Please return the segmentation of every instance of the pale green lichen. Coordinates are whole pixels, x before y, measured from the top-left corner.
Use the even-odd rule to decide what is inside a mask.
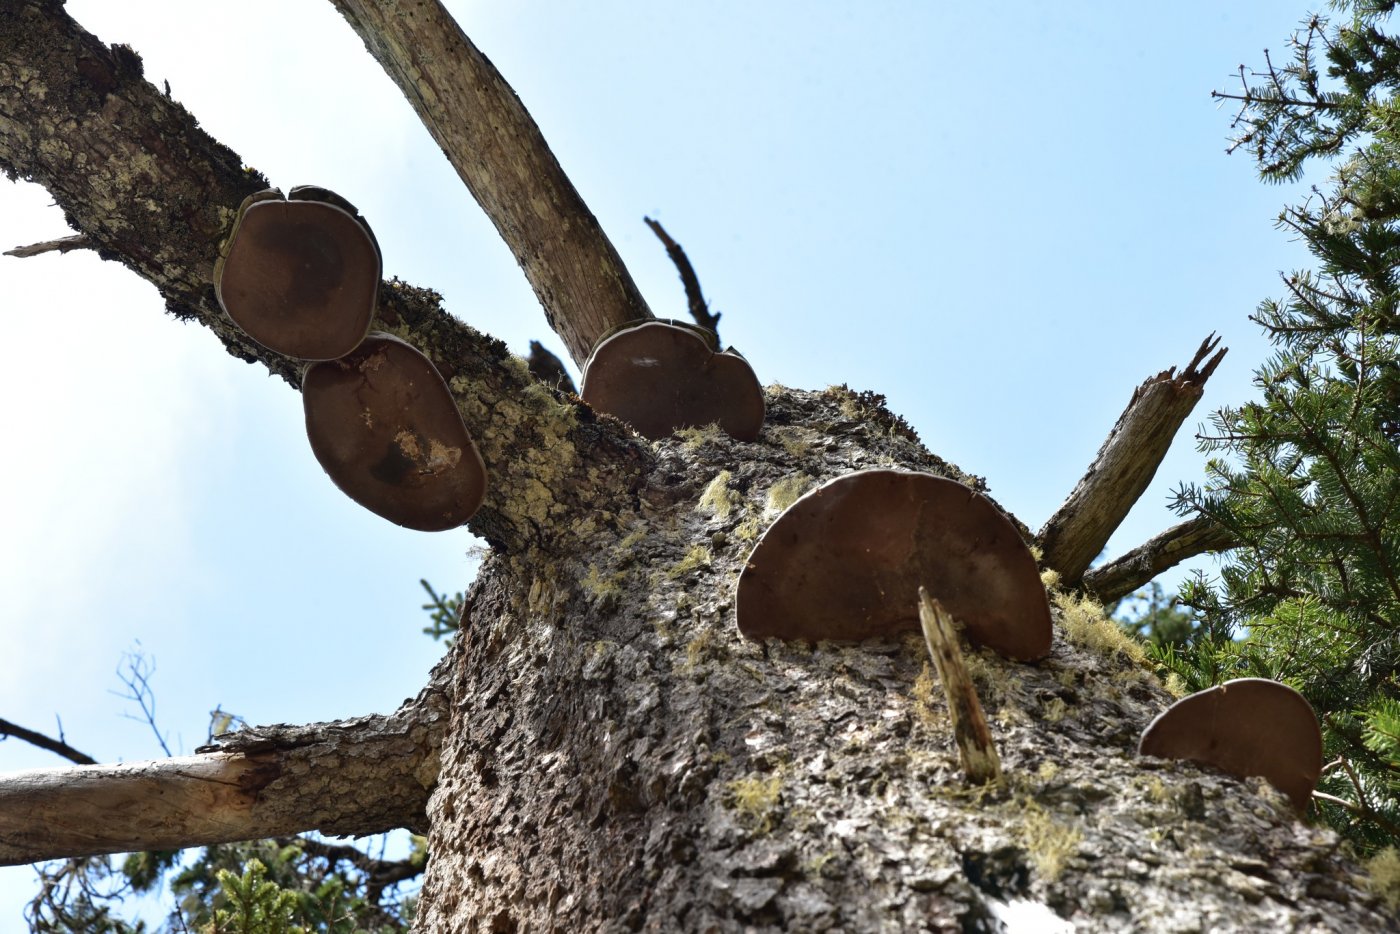
[[[681,439],[682,447],[688,451],[695,451],[706,443],[726,439],[726,435],[717,422],[696,428],[680,428],[674,434]]]
[[[1366,885],[1375,894],[1393,911],[1400,907],[1400,853],[1394,846],[1383,849],[1365,863],[1365,868],[1368,874]]]
[[[1146,663],[1146,654],[1141,644],[1128,635],[1119,624],[1109,617],[1100,604],[1090,598],[1061,592],[1053,594],[1054,605],[1061,611],[1062,624],[1066,639],[1072,643],[1105,655],[1119,654],[1139,665]]]
[[[761,834],[769,833],[778,824],[776,810],[781,797],[782,777],[778,772],[766,777],[748,777],[730,781],[726,786],[734,811],[739,815],[740,821],[752,831]]]
[[[915,680],[911,692],[914,702],[915,714],[924,725],[932,727],[940,725],[943,721],[936,700],[940,693],[936,687],[936,679],[929,663],[925,662],[921,672]]]
[[[1015,830],[1030,860],[1040,875],[1047,881],[1053,881],[1059,878],[1078,849],[1084,837],[1079,829],[1058,821],[1040,805],[1029,799],[1023,799],[1019,824]]]
[[[750,516],[742,521],[734,528],[733,533],[736,538],[742,541],[754,541],[758,536],[762,527],[759,518],[755,516]]]
[[[722,520],[728,519],[732,512],[742,501],[742,497],[729,486],[732,476],[731,471],[726,469],[719,472],[710,482],[702,493],[697,506],[697,510],[710,512],[715,518]]]
[[[616,600],[621,594],[620,582],[625,575],[620,572],[605,576],[601,573],[596,565],[590,565],[587,573],[581,581],[581,585],[587,593],[598,602]]]
[[[668,570],[667,575],[673,579],[677,579],[703,567],[709,567],[712,562],[712,553],[708,547],[701,545],[696,545],[689,550],[683,558]]]
[[[814,479],[804,474],[799,473],[790,475],[780,480],[771,487],[767,494],[767,509],[771,512],[781,512],[787,509],[813,485]]]

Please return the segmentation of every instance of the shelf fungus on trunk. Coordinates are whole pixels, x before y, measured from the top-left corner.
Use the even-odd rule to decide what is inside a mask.
[[[245,199],[214,270],[216,296],[230,318],[254,340],[273,351],[300,359],[318,361],[335,359],[353,351],[367,335],[376,306],[381,274],[380,252],[375,238],[352,204],[325,189],[305,185],[291,190],[286,201],[276,189],[258,192]]]
[[[926,473],[871,469],[840,477],[806,494],[781,514],[756,545],[739,580],[736,601],[739,629],[750,639],[860,640],[919,628],[919,589],[922,584],[964,627],[969,640],[1015,660],[1034,661],[1049,653],[1053,631],[1047,598],[1033,557],[1014,526],[992,502],[961,483]]]
[[[440,374],[429,359],[411,345],[391,335],[375,333],[366,338],[355,351],[339,359],[314,364],[307,370],[302,387],[308,437],[316,458],[337,486],[356,502],[398,525],[423,531],[442,531],[462,525],[477,511],[486,491],[486,474],[483,461]]]
[[[765,411],[762,389],[750,364],[734,350],[717,351],[711,336],[697,328],[656,320],[620,328],[599,341],[585,367],[581,397],[597,410],[616,417],[650,440],[663,439],[682,427],[700,427],[714,423],[733,438],[743,441],[756,440],[763,423]]]
[[[1268,679],[1248,678],[1232,680],[1181,699],[1155,718],[1144,731],[1138,749],[1140,755],[1189,760],[1212,766],[1237,777],[1261,776],[1291,799],[1300,812],[1305,810],[1320,777],[1322,765],[1322,741],[1316,714],[1303,695],[1286,685]]]

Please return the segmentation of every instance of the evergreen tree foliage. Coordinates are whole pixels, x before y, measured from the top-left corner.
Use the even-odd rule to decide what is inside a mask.
[[[1262,72],[1240,72],[1241,90],[1215,96],[1239,102],[1232,147],[1253,153],[1265,181],[1288,181],[1325,164],[1332,177],[1281,214],[1279,227],[1301,238],[1315,259],[1315,269],[1284,276],[1284,297],[1262,303],[1254,317],[1271,338],[1275,353],[1255,374],[1260,400],[1217,412],[1198,440],[1209,457],[1204,484],[1179,490],[1177,509],[1210,517],[1233,532],[1242,545],[1230,554],[1216,582],[1200,577],[1183,587],[1183,599],[1200,621],[1185,645],[1159,647],[1159,658],[1193,690],[1241,675],[1274,678],[1296,687],[1311,701],[1323,724],[1326,765],[1316,804],[1322,816],[1367,853],[1400,842],[1400,515],[1400,321],[1397,317],[1397,264],[1400,254],[1400,42],[1389,30],[1395,2],[1348,0],[1335,4],[1333,17],[1310,16],[1291,38],[1291,62],[1277,66],[1267,52]]]

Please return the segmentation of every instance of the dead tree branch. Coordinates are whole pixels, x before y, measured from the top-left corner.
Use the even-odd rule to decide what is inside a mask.
[[[1226,551],[1239,543],[1234,535],[1208,517],[1197,517],[1172,527],[1113,560],[1084,574],[1082,585],[1105,603],[1120,599],[1146,584],[1163,572],[1186,560],[1204,553]]]
[[[597,340],[624,322],[653,317],[613,246],[557,162],[540,131],[511,87],[437,0],[408,4],[375,0],[331,0],[406,97],[516,257],[542,305],[550,326],[559,334],[576,364],[583,366]]]
[[[237,358],[259,362],[299,387],[303,365],[258,346],[229,320],[213,298],[212,275],[219,248],[244,197],[269,183],[231,151],[208,136],[185,109],[143,78],[140,58],[127,47],[105,45],[72,20],[58,3],[23,3],[7,15],[0,46],[0,172],[43,184],[79,234],[88,237],[105,258],[117,259],[157,287],[172,314],[208,326]],[[652,460],[649,451],[614,424],[583,417],[530,390],[535,383],[501,343],[472,329],[445,312],[436,293],[394,281],[383,283],[374,327],[407,339],[430,357],[449,384],[492,476],[485,503],[469,525],[473,532],[510,550],[548,543],[569,523],[553,521],[569,510],[611,510]],[[558,300],[592,308],[592,298],[571,293]],[[591,470],[586,483],[573,467],[586,460]]]
[[[673,239],[659,222],[649,217],[644,217],[644,221],[662,242],[666,248],[668,255],[676,266],[684,287],[689,311],[697,325],[710,331],[715,337],[715,343],[719,343],[717,326],[722,313],[711,314],[708,303],[704,298],[697,275],[681,245]]]
[[[919,615],[924,636],[945,693],[952,727],[964,773],[969,781],[976,784],[999,783],[1002,776],[1000,758],[990,732],[981,704],[963,658],[958,631],[953,619],[938,601],[930,597],[926,589],[921,586],[919,590]]]
[[[1138,387],[1082,479],[1056,513],[1046,523],[1038,535],[1045,565],[1059,572],[1064,585],[1075,586],[1149,483],[1179,428],[1202,394],[1204,385],[1229,348],[1215,352],[1220,339],[1213,334],[1203,341],[1187,367],[1178,375],[1174,367],[1152,376]]]
[[[96,765],[96,760],[60,740],[35,731],[27,729],[5,719],[0,719],[0,740],[12,737],[29,743],[35,746],[55,753],[60,756],[80,765]]]
[[[32,770],[0,774],[0,865],[18,865],[47,859],[151,849],[167,849],[270,837],[316,829],[330,835],[371,834],[399,827],[422,828],[429,791],[437,779],[438,753],[448,717],[443,705],[430,700],[393,714],[299,727],[270,727],[228,734],[196,755],[142,762]]]
[[[27,258],[54,251],[64,254],[73,250],[82,249],[92,249],[94,245],[88,238],[82,235],[75,235],[18,247],[7,251],[2,255],[20,258]]]

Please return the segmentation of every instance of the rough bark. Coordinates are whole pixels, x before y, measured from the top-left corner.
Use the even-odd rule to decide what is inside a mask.
[[[1132,754],[1139,732],[1172,698],[1130,659],[1058,636],[1048,659],[1024,666],[979,653],[968,660],[1000,751],[1006,788],[968,791],[954,756],[944,703],[914,688],[927,662],[918,639],[816,647],[742,640],[733,621],[733,587],[753,541],[797,489],[870,466],[924,469],[982,486],[921,448],[899,420],[843,387],[822,393],[770,390],[767,427],[754,444],[703,431],[641,447],[531,384],[522,364],[443,313],[432,294],[389,283],[380,325],[412,340],[443,368],[498,480],[479,524],[501,546],[483,567],[440,682],[449,719],[427,812],[431,857],[417,921],[419,930],[972,930],[991,927],[1007,899],[1028,899],[1091,930],[1380,930],[1400,922],[1365,892],[1333,836],[1294,820],[1290,804],[1264,787]],[[235,352],[297,382],[298,368],[253,346],[219,315],[208,286],[216,247],[244,193],[263,184],[140,76],[135,54],[96,43],[49,0],[20,0],[0,10],[0,165],[48,186],[80,232],[158,286],[175,312],[202,320]],[[314,787],[310,826],[346,829],[327,809],[373,810],[367,803],[324,793],[341,773],[380,774],[414,763],[405,746],[389,745],[363,763],[301,759],[277,781]],[[285,730],[231,739],[215,757],[254,759],[280,747]],[[410,767],[398,788],[421,787],[428,771]]]
[[[1364,891],[1332,834],[1297,821],[1283,796],[1188,765],[1139,759],[1133,752],[1141,729],[1173,700],[1155,678],[1126,658],[1057,636],[1049,659],[1032,666],[981,653],[968,659],[1002,758],[1006,790],[972,789],[964,782],[943,700],[915,688],[928,660],[921,639],[820,646],[745,641],[734,624],[733,591],[755,534],[772,521],[781,483],[815,484],[857,468],[899,466],[959,474],[906,440],[842,413],[850,394],[770,390],[770,426],[756,445],[713,436],[660,443],[660,464],[625,539],[599,535],[577,554],[556,559],[527,555],[492,559],[470,594],[462,632],[449,659],[455,702],[439,785],[429,805],[431,853],[418,923],[421,930],[987,930],[1007,899],[1026,899],[1093,931],[1373,930],[1397,923]]]
[[[303,365],[258,346],[234,325],[216,304],[211,278],[219,247],[244,196],[269,185],[262,175],[244,167],[237,155],[208,136],[183,107],[142,78],[140,58],[126,46],[107,47],[75,23],[55,0],[16,0],[0,8],[0,171],[42,184],[64,211],[69,224],[92,242],[104,258],[118,260],[157,287],[173,314],[205,324],[240,359],[259,362],[298,387]],[[414,288],[396,279],[382,284],[375,328],[405,338],[429,356],[444,375],[491,474],[485,503],[468,527],[487,540],[511,549],[566,539],[576,514],[602,521],[635,485],[651,454],[614,423],[600,423],[586,407],[559,404],[500,343],[449,316],[432,290]]]
[[[559,334],[576,364],[583,366],[597,340],[618,325],[653,316],[617,253],[554,157],[537,125],[506,81],[437,0],[331,0],[401,90],[516,257],[541,304],[551,327]]]
[[[313,830],[334,835],[365,835],[399,827],[424,828],[426,800],[436,780],[447,715],[441,694],[430,689],[394,715],[293,727],[263,727],[230,734],[196,755],[141,762],[32,770],[0,774],[0,865],[14,865],[54,858],[180,847],[262,838]]]
[[[1082,581],[1084,587],[1106,603],[1127,595],[1146,584],[1163,572],[1188,559],[1204,553],[1224,551],[1237,546],[1238,540],[1232,533],[1208,517],[1197,517],[1169,528],[1141,545],[1084,575]]]
[[[1151,377],[1138,387],[1082,479],[1062,505],[1038,533],[1044,565],[1058,571],[1065,586],[1075,586],[1149,484],[1182,423],[1202,395],[1204,384],[1228,350],[1222,349],[1206,360],[1220,341],[1213,334],[1204,341],[1187,367],[1178,375],[1174,366]]]

